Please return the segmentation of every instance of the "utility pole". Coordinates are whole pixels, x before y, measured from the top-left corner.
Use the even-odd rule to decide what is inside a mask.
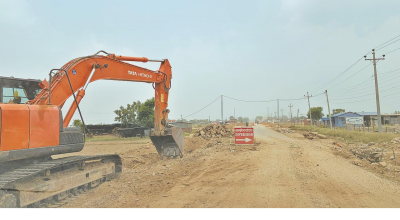
[[[364,111],[362,111],[363,117],[363,129],[364,127]]]
[[[366,55],[364,56],[365,60],[368,60],[372,62],[374,66],[374,75],[375,81],[376,99],[377,110],[378,124],[378,132],[381,133],[382,133],[382,126],[380,108],[379,93],[378,86],[377,71],[376,67],[376,63],[380,61],[380,60],[384,60],[385,55],[381,55],[384,57],[376,59],[375,56],[375,51],[376,50],[372,49],[373,59],[366,59]]]
[[[331,115],[329,103],[328,95],[327,90],[325,90],[326,96],[327,97],[328,111],[330,122],[330,128],[332,129],[333,128]]]
[[[277,107],[278,121],[278,128],[280,126],[280,122],[279,113],[279,99],[277,99]]]
[[[309,111],[310,117],[310,123],[312,127],[312,117],[311,113],[310,102],[309,98],[312,97],[312,95],[310,96],[308,92],[307,91],[307,96],[303,95],[308,98]]]
[[[283,121],[283,115],[284,117],[283,113],[284,109],[279,110],[281,111],[281,112],[282,117],[281,115],[282,119]]]
[[[223,95],[221,95],[221,115],[222,125],[223,123]]]
[[[292,121],[292,109],[293,105],[291,105],[291,102],[289,106],[288,106],[290,109],[290,117]]]
[[[183,121],[182,114],[181,116],[181,121]]]

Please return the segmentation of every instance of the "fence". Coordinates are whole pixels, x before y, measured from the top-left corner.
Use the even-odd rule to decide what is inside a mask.
[[[372,133],[374,132],[378,132],[378,126],[372,125],[374,126],[358,126],[351,124],[347,124],[342,127],[336,126],[333,127],[333,129],[344,130],[351,131],[368,132]],[[382,132],[387,133],[393,133],[397,134],[400,133],[400,130],[397,128],[393,126],[385,126],[385,124],[382,128]],[[331,127],[327,125],[322,122],[315,122],[314,125],[325,128],[329,128]]]

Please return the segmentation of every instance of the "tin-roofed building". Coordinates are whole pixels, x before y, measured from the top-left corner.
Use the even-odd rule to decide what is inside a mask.
[[[354,127],[359,127],[363,126],[363,122],[365,127],[370,127],[377,126],[378,122],[377,112],[343,112],[333,115],[332,116],[332,123],[334,127],[343,127],[350,124],[356,126]],[[385,125],[398,125],[400,122],[400,114],[381,114],[382,124]],[[320,121],[324,122],[324,124],[329,125],[329,118],[324,118]]]
[[[355,112],[344,112],[333,115],[332,116],[332,123],[334,127],[343,127],[347,125],[353,125],[356,127],[361,127],[363,124],[363,116]]]

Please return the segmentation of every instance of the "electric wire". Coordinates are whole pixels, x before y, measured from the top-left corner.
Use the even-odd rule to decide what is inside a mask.
[[[332,83],[347,72],[363,59],[363,58],[371,53],[371,50],[342,72],[335,77],[330,80],[326,83],[318,87],[314,90],[311,90],[314,92]],[[359,88],[356,91],[360,92],[362,89],[366,89],[367,87],[363,88],[362,86],[360,91],[359,86],[363,85],[373,78],[373,76],[367,77],[367,79],[353,87],[349,88],[344,91],[341,88],[342,95],[349,92],[355,90],[353,89]],[[387,41],[376,47],[375,46],[375,51],[380,50],[395,43],[400,40],[399,35]],[[278,99],[256,101],[254,100],[246,100],[238,99],[223,95],[222,97],[237,101],[244,102],[250,102],[267,103],[277,101]],[[371,65],[371,63],[366,66],[335,85],[328,88],[334,88],[353,77]],[[219,97],[199,110],[189,115],[184,117],[185,118],[189,117],[203,110],[215,102],[221,97]],[[352,99],[369,96],[376,93],[365,94],[360,96],[343,98],[341,99],[330,99],[334,101],[337,100]],[[298,101],[307,99],[307,97],[301,97],[303,98],[291,99],[279,99],[279,101],[295,101],[296,104]],[[335,103],[336,104],[356,103],[361,102],[369,101],[375,99],[364,99],[366,100],[361,100],[349,102]],[[395,70],[394,70],[379,74],[382,75],[389,73],[397,73],[396,71],[400,70],[400,68]],[[383,77],[385,80],[382,82],[386,82],[392,79],[388,77],[393,74],[390,74]],[[381,92],[388,91],[392,91],[393,88],[398,88],[399,86],[395,86],[381,91]],[[324,92],[310,97],[308,98],[315,98],[326,93]],[[393,50],[386,53],[387,55],[400,49],[399,48]],[[324,100],[317,105],[318,106],[326,103],[328,101]],[[382,96],[382,98],[392,96],[397,94],[393,94],[386,96]],[[340,91],[333,89],[333,95],[338,94],[334,91]]]
[[[400,41],[400,39],[399,39],[395,41],[382,47],[378,49],[376,49],[376,51],[380,50],[388,46],[397,42],[398,41]]]
[[[314,90],[312,91],[314,92],[330,84],[340,77],[341,76],[348,71],[364,58],[364,56],[366,56],[370,54],[372,52],[370,51],[367,53],[359,59],[344,71],[342,72],[338,75],[326,83],[318,87]],[[375,48],[376,51],[384,48],[400,40],[400,39],[396,40],[397,41],[391,42],[391,40],[392,41],[400,37],[400,35],[398,35],[393,38],[383,43],[376,47]],[[341,83],[347,80],[347,79],[341,82]],[[340,84],[340,83],[336,85],[336,86]],[[351,78],[350,76],[348,79]],[[357,71],[356,75],[358,73]],[[353,75],[355,75],[354,73]]]
[[[338,91],[345,93],[346,93],[353,90],[358,87],[364,83],[365,83],[370,79],[375,77],[372,74],[371,76],[361,83],[353,87],[341,89],[329,89],[330,93],[334,94],[335,93]],[[382,78],[384,79],[395,74],[397,74],[397,71],[400,71],[400,68],[397,69],[385,72],[379,74],[379,78],[382,79]],[[392,74],[389,74],[390,73]],[[387,74],[389,75],[386,75]],[[344,90],[346,91],[343,91]]]
[[[230,97],[223,95],[223,97],[225,97],[229,99],[236,100],[234,101],[249,102],[262,102],[267,103],[268,102],[277,101],[277,99],[270,100],[264,101],[257,101],[243,100]]]
[[[400,48],[397,48],[397,49],[390,51],[384,54],[386,55],[391,53],[400,49]]]
[[[197,111],[191,114],[184,117],[182,118],[185,118],[186,120],[186,118],[191,116],[203,110],[212,104],[216,101],[222,97],[220,96],[213,101],[204,107]]]
[[[334,104],[342,104],[355,103],[368,101],[375,100],[375,98],[371,98],[373,99],[369,99],[354,101],[350,102],[336,103]],[[399,95],[399,92],[395,93],[389,95],[379,97],[381,98],[390,97],[390,96]]]
[[[375,48],[377,49],[382,46],[391,41],[399,37],[400,37],[400,35],[397,35],[397,36],[387,41],[376,47]]]
[[[365,57],[362,57],[359,59],[344,71],[342,72],[334,78],[329,81],[326,83],[318,87],[314,90],[313,91],[313,92],[317,91],[322,88],[328,85],[333,82],[349,70],[353,67]]]

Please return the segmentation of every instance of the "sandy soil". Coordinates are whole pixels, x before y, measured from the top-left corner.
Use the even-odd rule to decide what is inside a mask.
[[[161,161],[149,140],[104,142],[95,142],[87,144],[81,154],[119,153],[123,159],[123,173],[120,179],[108,182],[68,203],[65,207],[400,207],[400,188],[397,183],[359,166],[354,165],[352,161],[334,153],[332,149],[332,140],[306,140],[299,134],[281,134],[259,124],[255,129],[256,139],[262,143],[256,146],[236,147],[229,144],[231,140],[227,139],[221,139],[207,141],[201,138],[185,138],[185,157],[181,159],[174,159]]]

